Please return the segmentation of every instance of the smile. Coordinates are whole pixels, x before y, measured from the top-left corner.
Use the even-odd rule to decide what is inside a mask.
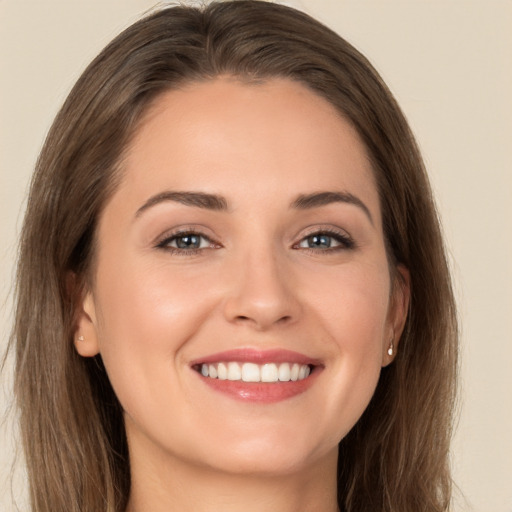
[[[308,377],[311,372],[311,366],[306,364],[293,363],[289,362],[259,364],[248,362],[243,363],[233,362],[221,362],[210,364],[204,363],[195,367],[205,377],[213,379],[235,381],[240,381],[248,383],[259,383],[257,382],[270,383],[296,381],[301,381]]]
[[[241,348],[213,354],[191,362],[191,368],[210,389],[235,399],[247,402],[266,404],[283,401],[302,394],[312,387],[322,372],[324,365],[322,361],[293,351],[280,349],[266,350],[260,350],[249,348]]]

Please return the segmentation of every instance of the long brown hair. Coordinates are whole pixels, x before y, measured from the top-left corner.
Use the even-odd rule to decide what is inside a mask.
[[[450,501],[448,455],[457,363],[457,330],[454,302],[439,224],[422,159],[405,118],[379,75],[362,55],[338,35],[301,12],[273,3],[241,0],[215,3],[203,8],[178,6],[157,11],[126,29],[90,64],[71,92],[51,127],[34,173],[21,240],[16,292],[17,306],[12,341],[16,357],[15,387],[34,512],[124,511],[130,488],[130,469],[121,407],[112,389],[99,356],[92,359],[80,358],[73,347],[74,311],[82,285],[90,277],[97,221],[123,170],[123,155],[148,105],[163,92],[192,81],[209,80],[224,73],[247,80],[266,80],[277,76],[300,82],[332,103],[353,125],[367,148],[379,188],[384,230],[391,265],[402,264],[409,269],[412,291],[408,318],[395,362],[383,370],[374,397],[359,422],[339,445],[339,509],[348,512],[446,512]]]

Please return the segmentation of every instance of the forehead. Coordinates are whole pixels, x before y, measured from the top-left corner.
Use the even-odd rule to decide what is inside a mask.
[[[301,84],[283,79],[274,79],[261,83],[246,83],[227,76],[213,80],[190,84],[180,89],[167,92],[156,99],[142,121],[124,159],[124,177],[120,187],[126,194],[131,190],[140,200],[163,189],[184,190],[198,190],[225,195],[233,201],[257,197],[273,201],[277,197],[292,196],[317,190],[344,190],[364,196],[363,200],[378,209],[378,196],[371,166],[364,146],[355,130],[330,103]]]

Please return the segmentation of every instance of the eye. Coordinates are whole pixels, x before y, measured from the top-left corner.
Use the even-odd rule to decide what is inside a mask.
[[[175,253],[188,254],[194,253],[203,249],[213,248],[218,246],[210,238],[200,233],[192,231],[188,231],[186,232],[179,232],[165,238],[157,244],[157,248],[168,250]]]
[[[348,249],[352,249],[355,245],[352,239],[348,235],[337,232],[329,231],[320,231],[311,234],[301,240],[296,246],[296,248],[323,251],[330,251]]]

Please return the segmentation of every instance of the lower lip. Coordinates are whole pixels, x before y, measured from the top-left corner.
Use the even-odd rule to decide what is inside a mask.
[[[316,368],[306,379],[295,381],[268,383],[249,383],[242,381],[234,381],[209,378],[198,374],[202,381],[212,389],[236,399],[247,402],[264,403],[273,403],[286,400],[306,392],[314,384],[319,372],[319,368]]]

